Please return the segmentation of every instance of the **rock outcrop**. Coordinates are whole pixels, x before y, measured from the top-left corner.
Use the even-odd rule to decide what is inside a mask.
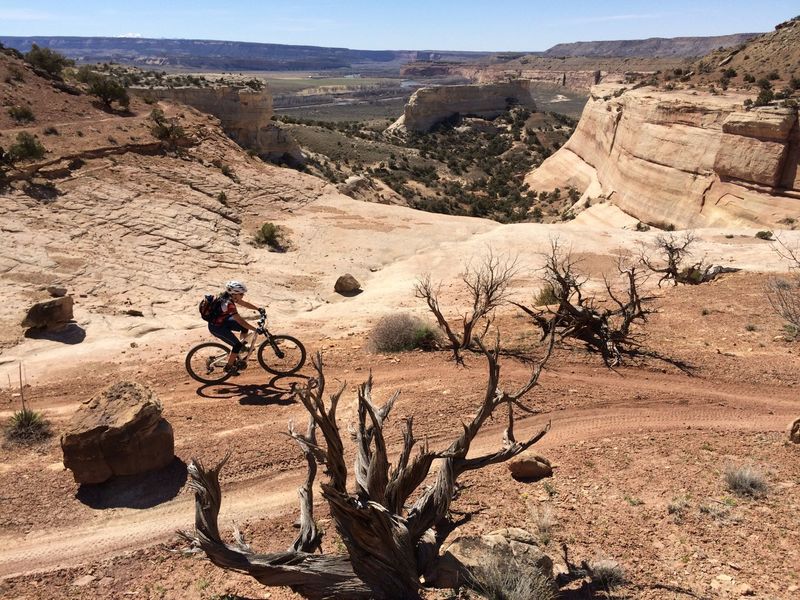
[[[595,198],[602,197],[637,219],[655,226],[695,227],[777,225],[781,220],[800,216],[800,136],[796,109],[767,107],[745,111],[742,104],[749,95],[729,92],[718,96],[698,92],[657,90],[646,88],[625,91],[617,86],[595,86],[574,134],[566,144],[525,179],[533,190],[543,191],[574,186],[584,194],[575,207],[579,209]]]
[[[403,130],[421,132],[429,131],[433,126],[456,115],[475,115],[488,118],[492,118],[507,110],[510,105],[516,104],[535,109],[535,105],[531,92],[531,83],[525,79],[482,85],[466,85],[431,87],[421,88],[412,95],[405,107],[404,114],[386,131],[390,132],[399,132]]]
[[[303,158],[301,150],[289,133],[283,130],[273,121],[272,96],[268,90],[222,86],[211,88],[194,87],[172,88],[156,88],[150,89],[134,88],[130,90],[133,94],[152,100],[164,100],[182,103],[219,118],[223,130],[242,147],[253,150],[261,155],[271,159],[289,159],[300,162]]]
[[[61,327],[70,322],[73,318],[73,297],[65,295],[51,300],[37,303],[30,308],[21,324],[24,328],[37,328],[52,329]]]
[[[800,418],[798,418],[790,425],[789,432],[789,441],[796,444],[800,444]]]
[[[553,560],[539,548],[534,536],[525,530],[516,527],[494,531],[482,536],[459,536],[445,549],[431,578],[437,587],[457,587],[469,581],[469,574],[484,567],[503,565],[510,569],[515,568],[524,573],[538,572],[547,577],[552,576]]]
[[[541,456],[531,453],[525,452],[506,463],[511,474],[515,479],[530,480],[536,480],[552,476],[553,472],[552,466],[549,460]]]
[[[174,444],[172,427],[161,415],[161,405],[152,390],[136,383],[120,382],[109,387],[82,405],[74,415],[61,439],[65,467],[71,470],[76,482],[90,484],[100,483],[116,475],[131,475],[158,469],[168,465],[174,458]]]

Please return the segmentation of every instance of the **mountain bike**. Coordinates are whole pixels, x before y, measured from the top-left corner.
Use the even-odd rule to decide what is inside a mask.
[[[262,313],[257,322],[257,330],[248,334],[245,339],[244,346],[238,355],[236,364],[238,371],[244,370],[252,353],[257,348],[257,359],[262,368],[275,375],[291,375],[303,367],[306,357],[306,351],[302,343],[290,335],[272,335],[266,327],[266,315]],[[208,384],[222,383],[234,374],[225,370],[231,347],[219,342],[204,342],[192,348],[186,356],[185,365],[190,376],[197,381]],[[262,335],[265,339],[258,344]]]

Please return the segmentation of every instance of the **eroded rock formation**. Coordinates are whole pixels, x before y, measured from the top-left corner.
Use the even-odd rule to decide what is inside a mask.
[[[500,114],[513,104],[517,104],[533,109],[535,105],[531,93],[531,83],[525,79],[482,85],[464,85],[421,88],[412,95],[405,107],[403,115],[389,128],[389,132],[399,132],[403,130],[423,132],[430,130],[434,125],[458,114],[465,115],[475,115],[492,118]]]
[[[525,179],[532,190],[543,191],[573,186],[583,192],[577,210],[601,196],[637,219],[656,226],[694,227],[774,225],[784,219],[800,217],[800,174],[798,170],[800,143],[796,109],[767,107],[744,111],[743,104],[748,95],[730,92],[720,95],[686,91],[665,91],[643,88],[623,92],[619,86],[601,85],[594,88],[575,133],[565,145]]]
[[[273,114],[271,93],[267,90],[256,90],[223,86],[212,88],[189,87],[179,88],[131,89],[132,93],[146,98],[179,102],[190,106],[219,118],[223,130],[240,145],[269,158],[278,159],[287,157],[297,161],[302,161],[302,154],[300,148],[290,135],[271,120]]]
[[[133,382],[119,382],[106,389],[81,406],[73,417],[61,439],[65,467],[72,470],[75,482],[93,484],[100,483],[116,475],[131,475],[161,468],[170,463],[174,456],[173,428],[161,415],[161,405],[153,391],[148,388]]]

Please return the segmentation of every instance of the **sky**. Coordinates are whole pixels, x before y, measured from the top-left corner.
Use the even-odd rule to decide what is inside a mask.
[[[773,30],[774,25],[800,14],[799,0],[772,0],[757,3],[752,0],[671,0],[654,1],[592,0],[403,0],[212,0],[134,0],[130,2],[110,2],[106,0],[0,0],[0,36],[115,36],[225,40],[341,47],[377,50],[382,49],[488,51],[540,51],[562,42],[690,36],[708,36]]]

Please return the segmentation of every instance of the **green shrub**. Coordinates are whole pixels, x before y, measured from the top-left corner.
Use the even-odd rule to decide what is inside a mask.
[[[397,313],[383,316],[378,322],[370,333],[369,346],[373,352],[399,352],[412,350],[418,348],[425,350],[435,350],[439,345],[440,336],[437,330],[433,328],[420,319],[408,313]]]
[[[759,93],[754,103],[755,106],[765,106],[769,104],[774,98],[774,92],[769,89],[762,89]]]
[[[254,240],[257,245],[262,246],[266,245],[273,249],[280,251],[284,250],[281,240],[281,231],[280,227],[270,222],[264,222],[254,235]]]
[[[773,238],[773,232],[768,230],[763,230],[765,231],[758,231],[755,235],[755,237],[762,240],[771,241]]]
[[[36,68],[41,70],[54,77],[60,77],[62,71],[65,67],[74,65],[74,61],[57,52],[47,48],[42,48],[35,44],[33,44],[30,51],[24,54],[24,60],[29,64]]]
[[[126,109],[129,107],[130,99],[125,88],[120,81],[111,77],[91,76],[88,90],[89,94],[93,95],[99,98],[106,108],[111,108],[112,102],[116,102],[121,108]]]
[[[753,83],[756,81],[754,76],[752,74],[746,73],[743,77],[743,81],[747,83]]]
[[[227,206],[228,204],[227,196],[224,191],[220,191],[217,195],[216,197],[217,201],[221,203],[222,205]]]
[[[7,160],[12,163],[27,160],[34,160],[42,158],[47,151],[39,141],[37,137],[27,132],[21,132],[17,134],[16,143],[11,146],[7,153]]]
[[[26,408],[24,408],[15,412],[9,420],[5,433],[6,440],[21,443],[33,443],[41,441],[45,439],[51,435],[49,422],[39,412]]]
[[[534,306],[543,306],[547,305],[558,304],[559,300],[552,285],[548,283],[543,287],[539,291],[534,298]]]
[[[9,108],[7,112],[13,119],[19,123],[33,122],[35,119],[34,115],[30,107],[17,105]]]
[[[168,120],[160,109],[154,108],[150,114],[150,118],[155,122],[151,128],[152,135],[158,139],[165,142],[169,145],[174,146],[186,137],[184,129],[173,120]]]

